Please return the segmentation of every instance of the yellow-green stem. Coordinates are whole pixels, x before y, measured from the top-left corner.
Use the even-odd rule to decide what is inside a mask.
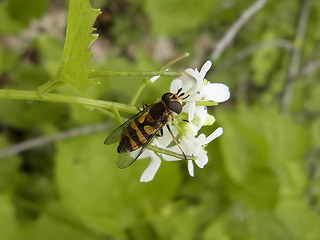
[[[184,74],[176,72],[158,71],[142,72],[134,71],[130,72],[110,71],[94,71],[90,73],[88,77],[90,78],[107,77],[111,76],[136,77],[152,77],[158,75],[163,76],[176,77],[180,77]]]
[[[113,107],[117,108],[121,112],[132,113],[134,114],[138,112],[138,108],[124,104],[119,103],[92,99],[80,97],[64,95],[62,94],[48,93],[41,95],[36,91],[14,90],[0,89],[0,99],[17,100],[29,100],[49,102],[68,103],[74,104],[78,104],[106,109],[112,110]]]
[[[143,90],[147,85],[146,80],[145,82],[144,80],[140,86],[131,100],[129,104],[130,106],[134,106],[138,98]]]
[[[181,154],[165,149],[154,146],[156,145],[151,145],[151,144],[147,147],[150,151],[151,150],[158,153],[164,154],[170,156],[175,157],[182,160],[192,160],[196,160],[198,158],[195,156],[186,155],[186,156],[187,159],[185,159],[185,157]]]
[[[116,107],[112,107],[112,111],[114,115],[116,121],[120,124],[124,123],[123,122],[123,119],[121,117],[117,108]]]

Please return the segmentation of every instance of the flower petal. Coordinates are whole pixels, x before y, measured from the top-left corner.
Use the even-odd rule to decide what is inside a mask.
[[[157,76],[152,76],[154,77],[150,78],[151,83],[155,82],[159,77],[160,79],[160,75],[155,75]]]
[[[153,179],[161,164],[161,160],[154,152],[150,151],[149,151],[150,153],[151,161],[149,165],[145,170],[141,176],[140,181],[141,182],[148,182],[152,180]]]
[[[190,102],[189,104],[188,119],[190,123],[193,119],[195,114],[195,102]]]
[[[195,161],[198,167],[203,168],[208,162],[208,157],[205,151],[201,148],[201,151],[199,148],[199,151],[197,153],[198,158]]]
[[[197,130],[199,130],[204,124],[206,120],[207,114],[207,108],[204,106],[196,106],[195,109],[195,115],[199,117],[200,118],[200,122],[197,125]]]
[[[199,77],[199,73],[197,69],[194,70],[194,69],[189,68],[185,70],[186,73],[192,77],[196,79],[200,78]]]
[[[229,99],[230,97],[230,93],[229,89],[226,85],[219,83],[212,83],[202,87],[201,91],[201,95],[204,100],[208,100],[218,102],[223,102]]]
[[[178,89],[182,88],[182,81],[179,79],[174,79],[171,83],[170,87],[170,91],[171,93],[175,93],[179,90]]]
[[[199,78],[203,80],[204,79],[206,74],[210,69],[212,65],[212,63],[209,59],[202,67],[200,71]]]
[[[193,161],[192,160],[188,160],[188,171],[190,175],[190,176],[194,177],[194,168]]]
[[[220,127],[218,128],[212,133],[203,141],[203,145],[207,144],[214,140],[216,138],[222,135],[223,131],[223,129],[224,128]]]

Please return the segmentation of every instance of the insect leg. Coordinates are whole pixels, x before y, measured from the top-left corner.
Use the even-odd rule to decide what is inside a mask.
[[[162,127],[156,135],[158,137],[162,137],[163,135],[163,129]]]
[[[147,104],[143,102],[143,109],[147,108],[148,107],[150,106],[148,105]]]
[[[185,159],[186,161],[187,159],[187,158],[183,150],[182,149],[174,136],[174,135],[171,130],[169,125],[167,123],[166,126],[172,137],[175,142],[179,148],[183,155]]]

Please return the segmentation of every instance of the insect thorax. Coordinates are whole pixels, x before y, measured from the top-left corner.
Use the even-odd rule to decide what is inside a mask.
[[[159,124],[163,124],[163,125],[168,122],[168,119],[171,114],[171,112],[167,109],[162,101],[157,103],[150,109],[149,113],[152,118]]]

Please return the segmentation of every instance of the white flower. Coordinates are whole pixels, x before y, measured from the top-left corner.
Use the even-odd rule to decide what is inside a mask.
[[[140,181],[141,182],[147,182],[152,181],[156,173],[160,167],[161,163],[161,159],[152,151],[148,149],[146,149],[144,153],[141,156],[141,158],[146,158],[150,157],[151,159],[151,161],[148,166],[145,170],[141,176]]]
[[[189,95],[187,102],[182,111],[188,113],[188,119],[191,124],[195,116],[198,116],[200,120],[197,124],[192,124],[195,134],[203,125],[206,119],[207,114],[207,110],[206,106],[196,106],[196,101],[212,101],[220,103],[225,101],[230,98],[230,94],[229,89],[226,85],[219,83],[215,83],[205,84],[204,79],[205,76],[211,67],[213,65],[209,59],[201,68],[200,73],[197,68],[195,69],[187,69],[185,72],[196,80],[196,84],[192,85],[188,82],[183,82],[179,79],[173,80],[170,87],[170,92],[177,92],[178,88],[182,88],[185,93]]]
[[[188,169],[189,173],[193,178],[194,174],[194,167],[193,162],[195,162],[198,167],[202,168],[206,165],[208,161],[208,157],[206,152],[203,147],[213,140],[223,134],[223,129],[220,127],[207,137],[203,134],[201,134],[197,137],[191,136],[186,137],[182,137],[180,143],[181,148],[183,149],[186,155],[197,156],[197,158],[195,161],[191,160],[188,160]],[[146,158],[150,157],[151,161],[150,163],[143,173],[140,179],[140,182],[147,182],[153,180],[153,179],[161,164],[161,158],[157,154],[150,150],[146,149],[144,153],[141,156],[141,158]],[[166,147],[172,141],[168,141],[167,136],[161,143],[155,139],[155,145],[162,148]],[[167,161],[180,161],[182,160],[166,155],[162,155],[163,159]],[[167,149],[173,151],[178,152],[180,151],[177,145]]]
[[[161,164],[161,160],[159,156],[160,155],[161,157],[161,154],[157,154],[152,151],[148,149],[146,149],[142,154],[140,158],[151,158],[151,160],[148,166],[143,173],[140,179],[140,182],[147,182],[152,181]],[[161,148],[166,148],[171,142],[173,140],[170,134],[166,128],[164,128],[164,132],[162,137],[154,140],[153,144]],[[172,131],[174,135],[177,135],[177,131],[175,128],[171,128]]]
[[[191,136],[185,136],[181,137],[180,141],[180,145],[182,149],[183,149],[186,155],[197,156],[197,158],[195,161],[191,160],[188,160],[188,169],[189,173],[193,178],[194,174],[194,167],[193,162],[195,162],[198,167],[202,168],[206,165],[208,161],[208,157],[206,152],[203,147],[218,137],[223,134],[223,129],[220,127],[207,137],[203,134],[201,134],[197,137]],[[170,161],[177,160],[179,160],[169,156],[163,156],[164,160]],[[175,151],[179,151],[178,146],[174,146],[168,149]]]
[[[204,147],[213,140],[218,137],[223,133],[223,129],[220,127],[207,137],[203,133],[196,137],[198,131],[204,124],[208,116],[207,110],[207,106],[197,106],[196,103],[200,101],[213,101],[219,103],[228,100],[230,96],[229,88],[225,85],[220,83],[209,83],[205,78],[206,73],[208,72],[212,65],[211,61],[207,61],[201,68],[200,72],[196,69],[187,69],[186,73],[195,79],[195,83],[185,81],[183,82],[179,79],[173,80],[170,87],[170,91],[174,93],[178,91],[178,89],[182,88],[185,95],[189,95],[183,108],[183,112],[188,113],[188,117],[189,123],[185,129],[185,132],[181,132],[179,141],[181,147],[186,155],[192,156],[196,156],[197,160],[188,160],[188,169],[189,173],[193,178],[194,174],[194,161],[198,167],[202,168],[208,163],[208,157]],[[181,161],[181,159],[166,155],[154,152],[148,149],[146,149],[141,156],[141,158],[151,158],[150,163],[143,173],[140,179],[140,182],[147,182],[153,179],[161,164],[161,159],[168,161]],[[155,139],[153,143],[155,146],[168,149],[175,152],[180,153],[180,150],[177,145],[170,147],[168,147],[173,140],[167,129],[165,127],[163,137]],[[178,135],[177,129],[171,127],[174,137]],[[157,80],[159,76],[155,76],[150,79],[152,83]],[[191,127],[193,131],[188,131],[189,128]],[[210,120],[210,115],[208,119]]]

